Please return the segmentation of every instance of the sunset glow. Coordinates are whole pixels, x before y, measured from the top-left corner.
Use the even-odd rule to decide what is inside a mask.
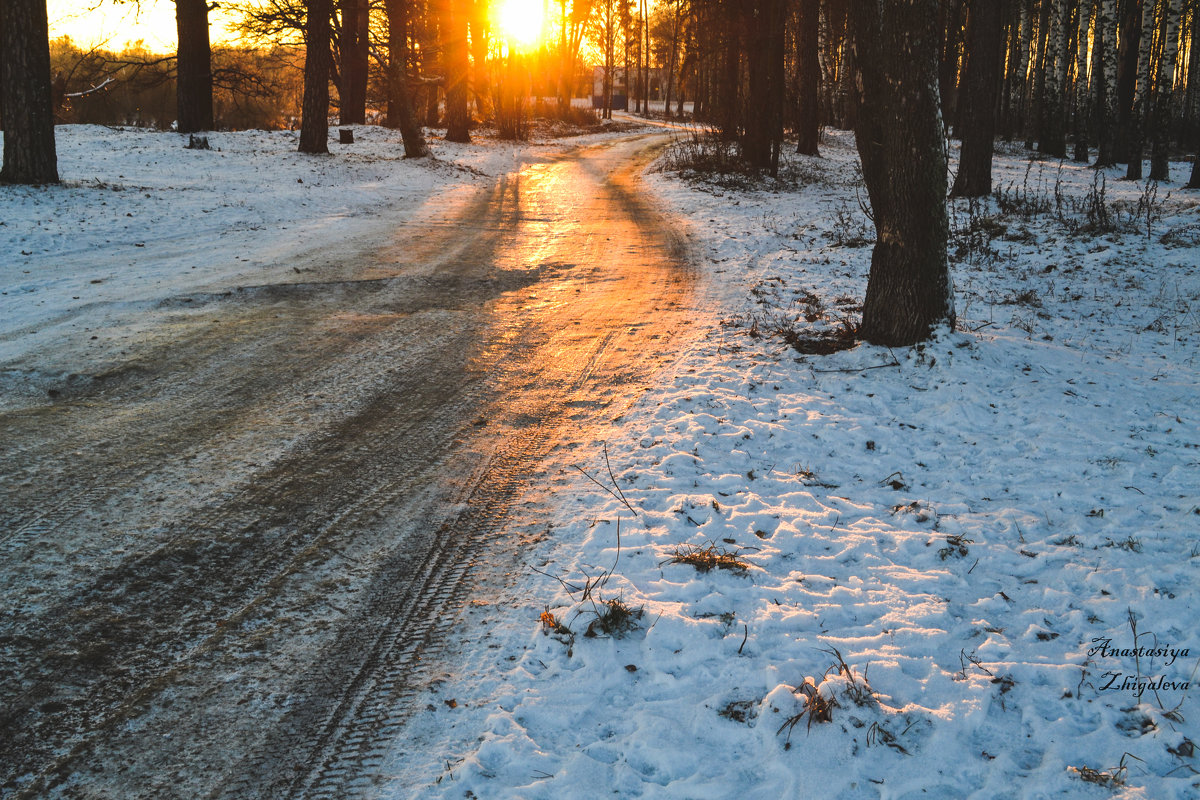
[[[543,0],[500,0],[494,7],[495,19],[502,33],[512,44],[527,47],[536,43],[541,34],[543,25]]]
[[[47,5],[50,39],[68,35],[75,44],[86,48],[97,45],[116,51],[140,41],[150,50],[156,52],[174,52],[177,36],[173,3],[116,4],[112,3],[97,4],[88,0],[49,0]],[[214,43],[231,42],[235,37],[228,28],[233,18],[219,7],[210,12],[210,35]]]

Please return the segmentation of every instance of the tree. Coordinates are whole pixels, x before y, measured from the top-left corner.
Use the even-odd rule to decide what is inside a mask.
[[[213,102],[213,85],[208,15],[209,9],[208,0],[175,0],[177,33],[177,131],[187,133],[210,130],[214,127]]]
[[[559,112],[566,113],[569,109],[574,90],[576,73],[575,68],[576,60],[585,37],[586,30],[593,13],[593,0],[556,0],[559,15],[560,33],[558,46],[559,68],[557,93]]]
[[[602,117],[607,120],[612,118],[613,103],[612,99],[615,67],[615,48],[620,20],[620,11],[618,0],[599,0],[599,29],[600,43],[604,61],[603,68],[602,103]]]
[[[962,143],[959,168],[951,194],[957,197],[976,197],[991,194],[991,173],[994,143],[995,115],[1003,37],[1003,15],[999,0],[972,0],[969,10],[968,53],[964,82],[965,92],[962,101]]]
[[[1153,122],[1150,179],[1164,181],[1169,180],[1169,137],[1173,114],[1172,98],[1179,39],[1180,0],[1166,0],[1161,28],[1162,42],[1157,72],[1157,85],[1153,105]]]
[[[367,0],[340,0],[341,14],[341,23],[338,48],[340,60],[339,105],[339,116],[341,124],[364,124],[366,120],[365,112],[368,79],[369,45],[369,6]]]
[[[1042,96],[1040,104],[1038,146],[1039,151],[1060,159],[1066,157],[1066,139],[1064,91],[1069,69],[1068,46],[1070,35],[1070,8],[1067,0],[1042,0],[1049,8],[1050,18],[1042,71],[1044,75]]]
[[[1100,0],[1099,15],[1096,24],[1095,46],[1100,49],[1101,73],[1097,82],[1096,100],[1099,111],[1098,116],[1099,120],[1097,140],[1098,153],[1096,167],[1112,166],[1117,163],[1115,138],[1118,121],[1117,102],[1118,27],[1117,0]]]
[[[1091,95],[1087,74],[1088,64],[1088,34],[1091,20],[1092,0],[1082,0],[1079,5],[1076,44],[1076,75],[1074,85],[1074,139],[1075,143],[1073,160],[1084,163],[1089,160],[1087,121]]]
[[[927,338],[938,324],[954,322],[953,296],[947,260],[948,222],[945,185],[946,165],[938,90],[938,0],[851,0],[856,58],[861,81],[856,139],[877,233],[864,305],[861,336],[870,343],[905,346]]]
[[[1132,107],[1128,161],[1126,177],[1131,180],[1141,179],[1143,172],[1143,157],[1148,100],[1151,92],[1151,46],[1154,28],[1154,15],[1156,0],[1141,0],[1141,24],[1137,60],[1137,75]]]
[[[679,45],[683,0],[662,0],[666,6],[666,18],[662,19],[664,36],[668,50],[668,56],[666,60],[666,78],[664,116],[669,118],[671,114],[671,106]]]
[[[490,0],[472,0],[470,20],[470,36],[472,61],[471,82],[472,93],[481,119],[492,119],[495,114],[492,105],[491,74],[493,68],[489,56],[492,43],[492,32],[489,16]]]
[[[446,103],[447,140],[461,143],[470,142],[470,114],[468,106],[469,84],[468,18],[464,7],[467,0],[440,0],[439,26],[443,55]]]
[[[28,184],[55,183],[59,181],[55,143],[47,17],[45,0],[0,0],[0,114],[4,127],[3,165],[0,169],[0,182]]]
[[[785,71],[784,64],[784,23],[786,18],[784,0],[754,0],[747,3],[745,28],[748,35],[748,85],[747,102],[749,107],[743,119],[742,156],[752,169],[769,171],[773,176],[777,173],[780,148],[783,136],[783,114]]]
[[[306,0],[306,56],[304,74],[304,91],[299,148],[300,152],[313,154],[328,153],[329,80],[331,61],[331,30],[332,0]]]
[[[799,0],[799,34],[797,43],[798,75],[798,102],[799,108],[797,153],[817,156],[820,128],[818,102],[819,65],[818,60],[818,35],[820,0]]]
[[[409,52],[408,35],[411,7],[411,0],[385,0],[385,11],[388,22],[388,60],[387,64],[388,102],[385,126],[400,129],[406,158],[417,158],[429,155],[428,147],[417,117],[408,69]]]

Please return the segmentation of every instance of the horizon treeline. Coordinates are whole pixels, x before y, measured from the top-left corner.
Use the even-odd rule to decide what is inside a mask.
[[[1195,152],[1200,144],[1200,0],[939,0],[939,92],[946,131],[959,139],[983,123],[998,137],[1022,142],[1049,156],[1128,165],[1129,178],[1141,177],[1142,155],[1151,158],[1151,176],[1165,179],[1167,159]],[[858,105],[851,0],[657,0],[552,0],[543,40],[520,57],[525,72],[517,90],[568,104],[571,97],[594,95],[593,68],[600,67],[599,105],[605,116],[623,96],[632,112],[649,113],[649,99],[668,117],[690,116],[716,125],[755,168],[773,169],[785,136],[795,136],[800,152],[814,152],[820,127],[854,129]],[[395,122],[396,86],[401,72],[419,124],[445,126],[448,106],[465,105],[467,128],[495,121],[498,88],[513,60],[481,0],[338,0],[330,9],[331,112],[343,122]],[[244,46],[211,48],[214,128],[297,127],[301,112],[307,3],[297,0],[259,0],[241,7]],[[152,53],[136,46],[120,52],[82,49],[60,37],[51,46],[56,116],[60,122],[92,122],[169,127],[176,118],[175,54]]]

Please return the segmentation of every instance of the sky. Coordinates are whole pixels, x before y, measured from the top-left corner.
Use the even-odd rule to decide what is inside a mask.
[[[81,46],[103,45],[111,49],[120,49],[141,39],[150,50],[175,50],[176,42],[174,4],[168,0],[146,0],[141,3],[106,0],[48,0],[49,35],[53,39],[65,35]],[[214,43],[226,38],[226,31],[219,8],[209,14],[212,22],[211,35]]]
[[[155,51],[173,51],[176,46],[174,4],[168,0],[144,0],[140,3],[111,0],[48,0],[49,33],[52,39],[67,35],[78,45],[86,47],[99,44],[118,50],[129,44],[143,41],[148,49]],[[541,26],[542,0],[501,0],[497,9],[497,21],[510,37],[523,44],[528,44],[536,38]],[[210,13],[211,35],[214,44],[234,37],[228,33],[225,17],[220,7]]]

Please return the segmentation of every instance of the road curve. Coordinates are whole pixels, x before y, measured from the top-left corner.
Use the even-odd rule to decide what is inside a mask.
[[[576,150],[508,174],[464,206],[408,226],[372,253],[320,258],[295,281],[158,300],[117,364],[85,366],[57,397],[0,410],[0,755],[0,798],[350,798],[369,794],[379,764],[464,604],[484,575],[511,567],[533,522],[515,511],[537,465],[556,448],[585,438],[630,405],[663,356],[687,343],[698,300],[684,239],[642,198],[636,178],[664,137],[643,135]]]

